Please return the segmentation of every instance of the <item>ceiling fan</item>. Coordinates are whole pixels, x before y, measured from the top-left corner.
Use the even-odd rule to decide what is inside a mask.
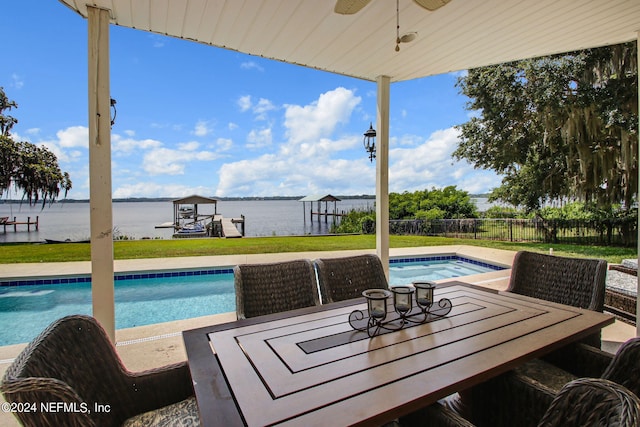
[[[372,0],[337,0],[333,11],[338,14],[349,15],[357,13],[367,5]],[[415,3],[427,10],[434,11],[447,4],[451,0],[414,0]]]
[[[334,11],[335,13],[345,15],[351,15],[355,14],[365,7],[371,0],[336,0]],[[396,45],[395,50],[397,53],[400,49],[400,43],[407,43],[413,41],[417,36],[417,32],[411,32],[401,35],[400,36],[399,13],[399,0],[396,0],[396,16],[397,20],[396,31]],[[450,2],[450,0],[414,0],[415,3],[425,9],[430,11],[434,11]]]

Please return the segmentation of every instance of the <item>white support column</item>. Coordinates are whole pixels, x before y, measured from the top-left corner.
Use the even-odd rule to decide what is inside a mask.
[[[636,295],[637,295],[636,320],[636,336],[640,336],[640,299],[638,293],[640,290],[640,275],[637,275],[638,277]],[[636,33],[637,49],[637,59],[638,65],[637,69],[640,70],[640,31]],[[637,246],[638,254],[638,261],[640,267],[640,227],[638,225],[638,248]],[[635,152],[640,153],[640,123],[639,121],[638,135],[639,137],[637,151]],[[640,185],[640,154],[639,153],[638,163],[639,187]],[[640,118],[640,88],[638,91],[638,104],[639,108],[638,115]],[[640,200],[640,187],[636,193],[636,201]],[[640,225],[640,211],[639,210],[638,217],[638,224]]]
[[[91,244],[91,268],[93,315],[105,329],[111,340],[115,342],[115,318],[113,249],[112,226],[111,149],[110,87],[109,50],[109,10],[88,6],[88,59],[89,135],[90,212]]]
[[[376,251],[383,265],[387,279],[389,279],[389,189],[388,183],[389,173],[389,120],[390,98],[390,78],[387,76],[379,76],[377,79],[377,129],[376,170]]]

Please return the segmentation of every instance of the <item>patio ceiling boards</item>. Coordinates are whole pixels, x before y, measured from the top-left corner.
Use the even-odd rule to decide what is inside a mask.
[[[400,34],[413,31],[419,34],[413,42],[400,45],[400,52],[395,51],[396,29],[396,3],[391,0],[373,0],[355,15],[341,15],[334,12],[335,0],[59,0],[87,18],[87,4],[110,10],[111,24],[163,34],[258,56],[373,81],[380,75],[389,76],[391,82],[401,81],[520,59],[636,40],[640,25],[640,0],[454,0],[431,13],[410,0],[400,0]]]

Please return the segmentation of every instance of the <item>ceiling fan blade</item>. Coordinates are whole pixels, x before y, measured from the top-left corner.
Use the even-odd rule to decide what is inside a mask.
[[[337,0],[334,8],[334,12],[338,14],[347,15],[354,14],[358,12],[368,4],[371,0]]]
[[[434,11],[447,4],[451,0],[414,0],[415,3],[424,8],[430,11]]]

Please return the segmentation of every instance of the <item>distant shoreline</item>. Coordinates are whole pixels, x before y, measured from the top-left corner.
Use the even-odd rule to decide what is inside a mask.
[[[298,200],[306,196],[258,196],[236,197],[216,197],[212,197],[221,201],[249,201],[272,200]],[[112,199],[113,203],[120,203],[125,202],[129,203],[142,202],[169,202],[178,198],[172,197],[160,197],[158,198],[120,198]],[[335,197],[344,200],[363,199],[368,199],[375,200],[375,195],[339,195]],[[53,202],[53,204],[76,203],[88,203],[90,199],[60,199]],[[28,201],[19,199],[0,199],[0,204],[28,204]],[[488,198],[489,194],[470,194],[470,198]]]
[[[267,197],[257,196],[251,196],[247,197],[211,197],[221,201],[249,201],[272,200],[298,200],[306,196],[271,196]],[[115,203],[126,202],[166,202],[178,199],[174,197],[160,197],[158,198],[118,198],[111,200]],[[344,196],[340,195],[335,197],[345,200],[350,199],[375,199],[374,195],[353,195]],[[59,203],[88,203],[90,199],[60,199],[53,202],[54,204]],[[29,201],[17,199],[8,199],[0,200],[0,204],[20,203],[24,203],[28,204]]]

